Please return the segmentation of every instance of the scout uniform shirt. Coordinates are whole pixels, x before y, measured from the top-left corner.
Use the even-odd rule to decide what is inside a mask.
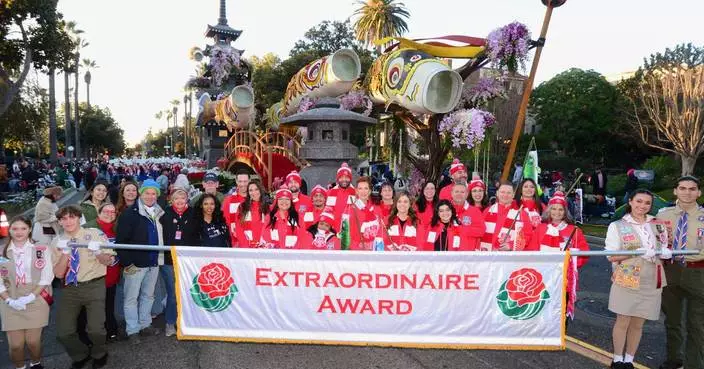
[[[701,251],[704,250],[704,208],[700,206],[690,209],[687,213],[687,224],[686,241],[684,248],[690,250],[700,250],[699,255],[687,255],[684,259],[688,262],[699,262],[704,261],[704,253]],[[678,223],[682,217],[684,212],[679,206],[661,208],[656,217],[666,223],[674,251],[682,249],[682,235],[678,229]]]
[[[77,273],[77,281],[81,283],[104,277],[106,274],[107,267],[99,262],[91,250],[82,247],[78,248],[79,260],[79,267]],[[53,251],[53,260],[55,265],[61,258],[62,251],[56,247],[59,240],[67,240],[69,243],[74,242],[80,244],[86,244],[92,241],[96,241],[102,244],[107,244],[108,240],[104,233],[98,229],[90,228],[80,228],[74,238],[70,238],[67,234],[63,233],[53,240],[51,247]],[[113,249],[101,249],[101,254],[116,255]]]

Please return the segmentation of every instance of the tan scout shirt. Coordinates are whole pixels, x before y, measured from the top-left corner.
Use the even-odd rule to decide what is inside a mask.
[[[86,248],[79,248],[79,259],[80,261],[78,273],[78,283],[83,282],[102,277],[106,275],[106,266],[100,263],[92,252]],[[58,263],[62,255],[62,251],[56,248],[59,240],[66,240],[70,242],[75,242],[79,244],[86,244],[92,241],[96,241],[106,245],[108,242],[107,238],[102,231],[94,228],[80,228],[75,238],[70,238],[63,233],[53,240],[51,247],[52,248],[54,264]],[[103,254],[115,255],[115,252],[111,249],[100,249]]]
[[[704,208],[698,207],[688,210],[688,218],[687,241],[686,248],[690,250],[700,250],[699,255],[689,255],[684,258],[688,262],[700,261],[704,260]],[[677,224],[684,210],[678,206],[661,208],[656,217],[666,222],[670,236],[670,240],[674,240],[677,236]]]

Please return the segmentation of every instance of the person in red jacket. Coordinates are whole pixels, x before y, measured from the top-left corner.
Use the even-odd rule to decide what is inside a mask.
[[[468,187],[469,193],[468,199],[471,205],[477,207],[483,212],[489,206],[489,202],[485,184],[480,178],[475,178],[470,182]]]
[[[310,209],[312,209],[313,206],[310,198],[300,192],[300,188],[302,183],[302,179],[299,173],[294,170],[287,175],[285,182],[293,195],[293,204],[296,210],[299,214],[303,214]]]
[[[400,191],[396,196],[391,214],[389,219],[384,237],[385,250],[390,251],[423,251],[423,241],[422,236],[424,233],[424,229],[415,213],[410,195],[405,191]]]
[[[582,231],[574,225],[574,221],[568,209],[567,202],[563,192],[558,191],[553,196],[548,203],[547,208],[542,218],[543,222],[539,224],[532,236],[529,245],[525,250],[536,251],[562,251],[567,249],[589,251],[590,249]],[[580,268],[588,261],[588,257],[578,257],[576,266]]]
[[[475,250],[479,248],[479,243],[485,232],[485,223],[483,214],[479,208],[471,205],[467,200],[467,186],[461,183],[455,183],[452,189],[452,206],[459,222],[462,227],[465,234],[465,240],[468,244],[468,248]]]
[[[531,178],[525,178],[519,185],[516,192],[515,199],[517,206],[522,206],[523,211],[527,213],[530,220],[530,224],[534,230],[539,224],[540,224],[544,206],[537,193],[537,184]]]
[[[423,238],[424,242],[423,249],[427,251],[473,251],[476,247],[473,242],[467,242],[465,228],[460,224],[455,212],[455,209],[449,200],[439,200],[430,223],[426,226],[426,230]]]
[[[393,184],[389,182],[383,182],[380,189],[380,199],[376,205],[376,210],[379,217],[385,222],[387,222],[392,210],[394,204],[394,200],[395,194]]]
[[[222,203],[221,208],[225,221],[229,228],[229,232],[231,237],[231,245],[235,246],[238,244],[237,239],[236,220],[238,209],[241,203],[243,203],[247,197],[249,185],[249,174],[243,173],[238,173],[236,176],[236,191],[232,194],[226,196]]]
[[[332,207],[336,222],[335,229],[340,229],[340,223],[342,220],[342,215],[348,206],[352,204],[353,200],[356,195],[355,189],[350,185],[352,180],[352,173],[351,169],[346,163],[342,163],[341,167],[337,170],[336,179],[337,185],[327,192],[326,206]]]
[[[442,188],[439,195],[439,199],[452,200],[452,186],[457,183],[467,184],[468,174],[466,168],[459,160],[460,159],[455,158],[452,163],[450,167],[449,174],[452,179],[452,183],[449,184]]]
[[[263,228],[260,243],[260,247],[265,248],[288,249],[306,249],[309,245],[305,245],[305,230],[299,222],[299,216],[292,204],[293,195],[285,184],[275,193],[275,202],[272,209],[267,218],[265,227]]]
[[[519,251],[524,249],[529,241],[532,233],[529,216],[521,208],[516,206],[513,200],[514,192],[513,184],[508,181],[501,181],[497,190],[497,203],[484,210],[485,229],[485,233],[480,242],[480,250],[485,251]]]
[[[331,227],[335,220],[332,212],[332,208],[327,208],[321,214],[318,222],[309,228],[307,229],[308,233],[306,238],[305,243],[310,245],[310,249],[319,250],[340,250],[341,248],[340,241],[335,230]]]
[[[357,198],[354,202],[343,215],[349,219],[350,223],[350,250],[373,250],[373,245],[375,238],[382,237],[383,223],[378,211],[378,207],[372,203],[370,198],[371,194],[371,179],[368,177],[359,177],[356,183]]]
[[[308,228],[314,224],[318,222],[320,216],[325,208],[326,199],[327,195],[327,190],[320,185],[316,185],[311,191],[310,199],[311,198],[312,207],[303,212],[303,223],[305,224],[305,228]]]
[[[265,190],[262,184],[258,181],[253,181],[248,184],[247,191],[247,196],[244,202],[239,205],[235,220],[236,225],[235,227],[237,234],[236,238],[239,243],[232,247],[246,248],[257,248],[261,237],[262,229],[265,225],[266,218],[269,212],[270,204],[267,198],[264,194]]]
[[[436,191],[436,187],[434,183],[430,181],[426,181],[423,186],[420,194],[414,206],[417,214],[423,225],[429,225],[433,216],[434,210],[438,202],[438,192]]]

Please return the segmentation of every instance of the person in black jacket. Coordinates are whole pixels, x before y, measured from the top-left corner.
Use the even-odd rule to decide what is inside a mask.
[[[158,266],[163,264],[164,252],[136,250],[119,250],[118,255],[121,263],[124,267],[123,271],[124,281],[124,310],[128,340],[133,344],[140,343],[139,335],[144,336],[154,336],[160,333],[159,329],[151,326],[152,321],[151,310],[154,299],[154,291],[159,273]],[[162,226],[159,220],[163,216],[164,212],[156,202],[160,191],[159,186],[152,178],[144,181],[140,191],[140,196],[134,205],[124,210],[118,219],[116,240],[117,244],[164,245],[163,239]]]
[[[196,225],[198,234],[199,245],[211,247],[231,247],[231,242],[228,228],[221,210],[221,206],[215,195],[206,193],[202,195],[195,208]]]
[[[188,195],[184,189],[180,188],[174,188],[170,195],[171,206],[166,208],[165,212],[160,221],[162,225],[164,244],[171,246],[193,246],[198,244],[193,211],[188,205]],[[166,301],[165,316],[166,321],[165,336],[173,336],[176,332],[175,325],[177,317],[175,289],[174,290],[175,282],[173,263],[171,252],[164,252],[164,264],[160,268],[160,274],[164,282],[167,297]]]

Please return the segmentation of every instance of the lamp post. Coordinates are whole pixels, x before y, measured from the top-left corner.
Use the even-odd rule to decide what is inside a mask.
[[[174,137],[176,136],[177,126],[178,128],[177,121],[178,123],[177,116],[178,107],[174,106],[172,112],[173,110],[174,125],[171,135],[171,145],[174,146],[174,142]],[[174,154],[176,153],[175,148],[175,146],[172,150]]]
[[[507,180],[516,149],[518,141],[520,137],[525,119],[527,107],[532,90],[533,84],[546,36],[553,9],[563,5],[567,0],[540,0],[546,6],[546,10],[541,30],[540,36],[537,41],[537,46],[530,73],[524,85],[522,99],[512,137],[510,144],[510,148],[503,168],[501,179]]]

